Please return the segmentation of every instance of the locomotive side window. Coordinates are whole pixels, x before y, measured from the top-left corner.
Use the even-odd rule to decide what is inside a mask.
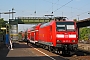
[[[65,30],[70,31],[74,31],[75,30],[74,26],[74,22],[56,22],[57,31],[67,31]]]

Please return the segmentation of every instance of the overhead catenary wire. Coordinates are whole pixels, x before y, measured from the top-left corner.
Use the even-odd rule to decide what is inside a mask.
[[[43,0],[47,2],[52,4],[52,7],[51,8],[52,8],[52,12],[54,8],[54,5],[60,5],[60,4],[58,4],[58,2],[59,0],[56,1],[57,1],[52,3],[51,1]],[[82,9],[76,8],[75,7],[72,7],[72,9],[81,10],[81,11],[84,11]],[[65,5],[64,7],[68,7],[68,8],[71,8],[70,6],[67,6]],[[27,11],[22,11],[22,12],[27,12]],[[50,9],[47,12],[49,12]],[[31,12],[31,11],[28,11],[28,12]],[[63,6],[63,5],[62,5]],[[59,6],[58,6],[59,7]],[[58,8],[59,9],[59,8]],[[32,12],[33,12],[33,11]]]
[[[53,12],[54,5],[58,3],[59,1],[59,0],[55,2],[53,2],[53,0],[52,1],[52,2],[45,0],[43,1],[45,1],[52,4],[52,6],[46,11],[49,12],[49,11],[52,7],[52,12]],[[53,13],[51,13],[51,14],[52,14]]]
[[[70,1],[58,8],[54,11],[52,11],[53,13],[60,9],[60,8],[64,7],[68,4],[74,0],[70,0]],[[60,5],[56,3],[59,2],[59,0],[58,1],[54,3],[55,2],[49,2],[51,1],[43,0],[49,3],[53,3],[53,6],[56,5]],[[70,6],[70,8],[71,8],[71,7]],[[52,8],[53,8],[53,7],[52,7]]]
[[[86,13],[88,14],[88,12],[90,12],[90,11],[86,11],[87,12],[83,12],[83,13],[72,16],[73,17],[80,16]],[[69,18],[71,18],[70,16]]]
[[[74,0],[70,0],[70,1],[58,8],[53,12],[55,12],[61,8],[72,2]]]
[[[74,7],[67,6],[63,6],[65,7],[74,9],[82,11],[85,11],[83,9]],[[59,0],[55,3],[53,1],[53,6],[54,8],[54,5],[61,5],[56,3],[58,2],[59,4]],[[44,0],[45,1],[49,3],[52,3],[52,2]],[[50,10],[52,7],[50,8],[48,9]],[[86,6],[85,4],[84,6]],[[82,8],[83,8],[83,7],[82,6]],[[47,12],[48,12],[48,11],[47,10]]]
[[[67,3],[63,5],[59,8],[54,11],[55,12],[60,9],[60,8],[65,7],[71,8],[71,12],[72,14],[72,9],[80,10],[81,11],[85,11],[83,9],[79,8],[72,7],[66,6],[68,4],[74,0],[72,0]],[[90,11],[88,11],[86,12],[84,12],[80,14],[75,15],[75,16],[79,15],[82,15],[88,12]],[[55,4],[58,5],[60,4],[54,3],[52,4],[55,5]],[[74,16],[71,16],[71,18],[74,17]],[[53,3],[51,2],[49,1],[49,3]],[[83,6],[89,5],[87,4]],[[83,7],[82,6],[82,8],[83,8]]]
[[[75,9],[83,11],[85,10],[73,7],[66,6],[67,4],[65,4],[60,7],[60,8],[56,9],[56,11],[55,12],[61,8],[63,7],[68,7],[72,9]],[[52,12],[54,8],[55,3],[57,5],[61,5],[56,3],[58,2],[53,2],[53,3],[52,6],[53,6]],[[43,0],[48,2],[51,3],[52,3],[52,2],[52,1],[47,0]],[[71,0],[68,2],[73,1]],[[75,16],[77,16],[76,14]],[[49,8],[49,10],[50,10],[50,9]],[[71,12],[72,12],[72,11],[71,10]],[[78,13],[78,15],[79,15],[79,14]],[[65,5],[65,6],[64,6],[64,5]],[[51,8],[52,8],[52,7],[51,7]]]
[[[70,1],[63,5],[59,8],[54,11],[55,12],[61,8],[66,6],[67,7],[66,5],[73,1],[74,0],[70,0]],[[71,8],[71,11],[73,9],[82,10],[82,9],[71,7],[67,6],[70,8]],[[79,15],[79,16],[88,12],[89,11],[85,12],[77,15]],[[55,4],[57,3],[53,3],[53,5]],[[84,10],[83,9],[83,11],[84,11]],[[72,14],[72,11],[71,12]],[[73,17],[73,16],[72,15],[72,17]]]

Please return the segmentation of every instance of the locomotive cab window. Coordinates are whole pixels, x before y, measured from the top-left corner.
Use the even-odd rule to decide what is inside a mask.
[[[67,31],[65,30],[70,31],[74,31],[75,30],[74,23],[75,22],[56,22],[56,25],[57,29],[55,30],[60,31]]]
[[[57,25],[57,31],[65,31],[65,25]]]

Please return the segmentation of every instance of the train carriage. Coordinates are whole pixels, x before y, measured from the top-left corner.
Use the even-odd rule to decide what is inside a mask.
[[[30,29],[28,29],[27,32],[27,40],[29,40],[29,42],[31,38]]]
[[[35,30],[34,41],[37,42],[38,42],[39,38],[39,28],[41,24],[40,22],[39,24],[35,26]]]
[[[32,43],[36,42],[34,40],[35,35],[34,37],[35,33],[35,30],[34,29],[36,28],[32,27],[30,31],[30,37],[31,35],[30,42]]]
[[[39,28],[41,24],[42,23],[35,25],[37,26],[32,27],[30,33],[31,31],[31,37],[30,42],[34,43],[34,44],[38,42],[39,29]]]

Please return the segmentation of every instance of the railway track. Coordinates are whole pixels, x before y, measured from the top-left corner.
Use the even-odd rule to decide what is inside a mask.
[[[64,58],[66,60],[82,60],[86,58],[88,60],[90,60],[90,52],[89,52],[82,50],[78,49],[77,52],[75,52],[70,55],[63,55],[60,53],[56,54],[58,53],[54,53],[50,52],[49,51],[42,48],[40,48],[38,49],[39,48],[35,45],[30,43],[29,46],[31,46],[37,50],[37,49],[43,52],[48,55],[50,56],[54,55],[52,56],[57,56],[61,58]],[[55,59],[57,60],[57,58]]]

